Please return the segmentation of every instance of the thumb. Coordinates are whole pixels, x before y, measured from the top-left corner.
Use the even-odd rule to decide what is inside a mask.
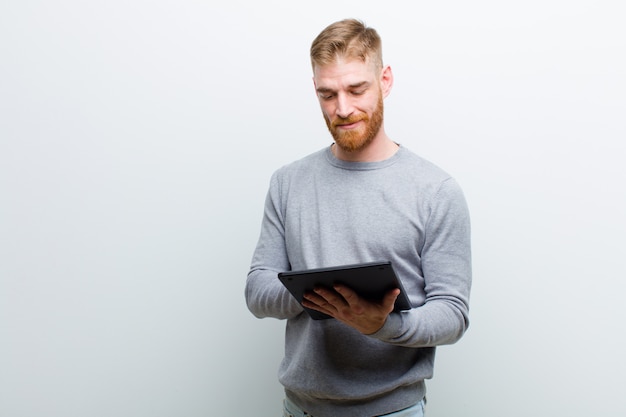
[[[389,314],[392,310],[393,312],[395,302],[400,293],[400,289],[396,288],[386,293],[383,299],[382,305],[383,305]]]

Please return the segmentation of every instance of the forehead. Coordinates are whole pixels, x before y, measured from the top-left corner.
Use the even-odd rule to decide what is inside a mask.
[[[364,62],[357,59],[351,59],[339,58],[331,63],[323,65],[316,65],[313,72],[314,74],[313,78],[317,87],[336,89],[343,87],[365,82],[374,82],[376,78],[375,66],[369,61]]]

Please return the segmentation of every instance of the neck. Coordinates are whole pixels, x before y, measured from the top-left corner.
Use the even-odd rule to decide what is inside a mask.
[[[341,160],[352,162],[376,162],[385,160],[391,157],[397,152],[399,145],[385,135],[377,138],[364,148],[356,151],[347,151],[334,144],[333,144],[331,149],[335,157]]]

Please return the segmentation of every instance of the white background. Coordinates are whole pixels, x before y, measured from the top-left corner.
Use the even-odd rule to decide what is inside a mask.
[[[356,17],[377,28],[383,39],[385,61],[394,69],[396,84],[385,106],[389,136],[452,173],[465,189],[473,220],[474,282],[470,330],[459,343],[439,349],[434,380],[429,381],[428,417],[623,416],[625,287],[626,30],[620,1],[333,1],[237,1],[147,0],[71,1],[4,0],[0,5],[0,417],[112,417],[279,416],[282,396],[275,374],[282,355],[283,321],[254,319],[246,308],[242,289],[259,230],[263,201],[271,173],[280,166],[331,143],[312,89],[308,47],[323,26],[345,17]]]

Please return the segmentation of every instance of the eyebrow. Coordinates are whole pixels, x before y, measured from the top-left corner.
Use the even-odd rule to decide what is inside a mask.
[[[363,87],[367,87],[371,84],[367,81],[363,81],[353,84],[351,84],[347,87],[350,89],[357,89]],[[315,90],[319,93],[333,93],[336,91],[332,89],[325,87],[320,87]]]

